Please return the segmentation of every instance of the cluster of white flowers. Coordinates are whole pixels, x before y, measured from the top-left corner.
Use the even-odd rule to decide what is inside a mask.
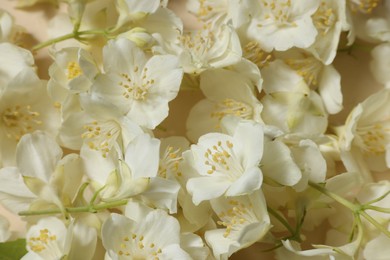
[[[27,224],[24,259],[155,259],[227,259],[233,254],[256,243],[258,252],[274,250],[275,259],[388,259],[390,252],[390,181],[376,181],[372,174],[390,170],[390,0],[187,0],[187,10],[199,20],[198,28],[190,30],[184,27],[183,22],[169,7],[167,0],[18,0],[20,7],[51,4],[68,6],[67,13],[59,13],[53,17],[48,31],[51,39],[27,49],[21,47],[26,30],[18,26],[10,14],[0,9],[0,203],[15,214],[19,214]],[[373,46],[371,67],[373,76],[384,87],[353,108],[343,125],[329,125],[329,116],[343,111],[342,78],[332,64],[338,52],[358,48],[357,40],[369,42]],[[156,131],[169,114],[169,103],[178,96],[179,91],[200,91],[204,97],[191,108],[186,123],[186,136],[159,137]],[[43,47],[49,50],[52,60],[46,81],[38,77],[34,54]],[[5,244],[15,238],[6,219],[0,218],[0,241]],[[307,234],[321,226],[327,226],[321,243],[311,241]]]

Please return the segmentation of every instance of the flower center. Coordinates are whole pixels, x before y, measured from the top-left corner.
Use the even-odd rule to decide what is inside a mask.
[[[263,22],[256,25],[259,27],[265,26],[267,25],[276,24],[280,27],[289,26],[296,26],[295,22],[290,21],[291,0],[282,1],[280,0],[263,0],[261,1],[262,7],[262,14],[261,20],[263,20]]]
[[[90,123],[83,126],[86,131],[80,136],[84,139],[87,139],[87,143],[90,149],[96,150],[101,152],[103,157],[106,158],[113,144],[117,139],[120,133],[120,129],[118,125],[114,122],[110,121],[102,123],[100,122],[94,121]]]
[[[200,4],[198,15],[201,17],[206,17],[209,13],[213,11],[213,8],[207,0],[199,0],[199,6]]]
[[[251,119],[253,116],[253,111],[252,107],[243,102],[237,101],[233,99],[228,98],[215,104],[215,108],[213,112],[211,113],[211,117],[217,118],[220,122],[225,115],[232,115],[245,119]],[[219,125],[217,125],[217,128],[219,128]]]
[[[303,77],[306,82],[309,86],[312,85],[314,86],[318,84],[318,77],[320,72],[322,68],[322,63],[313,57],[311,56],[304,55],[304,57],[303,58],[285,59],[284,62],[291,68],[296,71],[299,75]]]
[[[272,56],[272,55],[262,50],[260,46],[257,42],[252,41],[245,45],[244,49],[244,55],[243,53],[244,58],[245,58],[251,61],[257,65],[258,67],[262,68],[267,65],[270,60],[271,62]]]
[[[182,174],[179,170],[179,165],[183,158],[180,155],[181,149],[179,148],[175,150],[172,146],[168,146],[165,150],[165,151],[161,159],[160,159],[158,175],[163,178],[166,178],[168,172],[176,173],[176,175],[180,177]]]
[[[228,179],[232,182],[236,180],[242,175],[243,171],[242,166],[241,166],[232,149],[233,147],[233,143],[229,141],[223,142],[218,140],[217,145],[212,146],[212,149],[207,149],[204,155],[205,159],[204,164],[211,168],[206,172],[211,175],[216,172],[220,173],[225,174]]]
[[[16,105],[13,107],[8,108],[3,112],[2,119],[5,126],[6,126],[5,130],[8,138],[13,138],[18,142],[22,136],[27,133],[33,132],[36,128],[38,126],[42,125],[43,121],[39,120],[40,113],[32,110],[31,105],[24,106]]]
[[[70,80],[71,80],[77,77],[82,74],[82,72],[81,68],[77,62],[75,62],[71,61],[73,62],[69,62],[67,66],[67,79]]]
[[[191,56],[192,62],[196,67],[201,68],[204,64],[201,59],[204,58],[213,47],[216,42],[216,36],[212,30],[210,30],[208,25],[206,25],[201,29],[196,31],[188,32],[177,38],[182,44],[185,49],[189,52]]]
[[[322,2],[319,7],[315,14],[313,16],[313,20],[315,25],[317,29],[322,35],[326,35],[327,33],[337,21],[337,18],[333,9],[327,6],[326,2]]]
[[[232,206],[229,209],[218,214],[218,217],[222,220],[216,223],[220,225],[226,227],[226,229],[223,235],[225,238],[229,236],[232,231],[238,231],[242,230],[243,226],[248,225],[246,224],[257,222],[257,218],[253,212],[253,208],[252,204],[245,205],[237,200],[230,200],[229,203]]]
[[[43,229],[38,232],[40,232],[38,236],[29,238],[28,243],[28,244],[32,251],[39,253],[47,249],[53,248],[54,247],[58,247],[56,243],[55,244],[56,238],[57,240],[56,235],[51,235],[48,229]]]
[[[144,236],[133,233],[132,232],[131,238],[127,236],[123,238],[121,243],[120,246],[120,250],[118,250],[117,254],[122,257],[127,256],[131,259],[152,259],[157,260],[159,259],[158,255],[162,253],[162,252],[161,248],[157,248],[155,244],[154,243],[146,244],[144,240]]]
[[[383,1],[381,0],[350,0],[350,3],[352,11],[356,13],[356,12],[360,12],[366,14],[371,14],[374,9]]]
[[[357,128],[357,133],[360,138],[360,142],[362,142],[363,149],[368,152],[379,155],[386,151],[385,145],[390,143],[390,120],[378,122],[372,125]]]
[[[138,101],[143,101],[147,99],[147,96],[149,92],[149,90],[153,85],[155,83],[154,79],[148,79],[147,74],[146,76],[147,70],[147,68],[144,68],[143,70],[141,82],[140,84],[133,79],[132,81],[131,77],[126,73],[121,73],[120,75],[123,81],[119,82],[119,86],[123,88],[123,91],[122,96],[127,99],[131,98]],[[135,67],[134,71],[136,74],[139,70],[139,68],[137,67]]]

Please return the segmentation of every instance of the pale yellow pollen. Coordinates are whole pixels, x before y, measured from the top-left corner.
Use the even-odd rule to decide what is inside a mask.
[[[318,9],[313,16],[313,21],[317,29],[322,36],[326,35],[328,31],[332,28],[337,21],[337,18],[336,13],[332,8],[328,6],[326,2],[321,2],[321,3]]]
[[[269,62],[273,59],[272,55],[264,51],[263,51],[258,42],[251,41],[244,46],[243,51],[243,56],[247,59],[251,61],[255,64],[260,68],[262,68],[269,64]]]
[[[213,10],[213,7],[207,2],[209,1],[203,0],[199,0],[199,7],[198,16],[201,17],[205,17],[209,15]]]
[[[179,172],[179,167],[180,163],[183,159],[181,155],[181,149],[179,148],[175,150],[172,146],[168,146],[165,150],[160,160],[159,166],[158,175],[163,178],[166,178],[168,173],[170,174],[174,174],[179,175],[178,170]]]
[[[51,235],[50,231],[47,229],[41,229],[38,236],[29,238],[28,240],[28,244],[32,251],[37,252],[37,253],[41,252],[47,248],[50,242],[54,241],[58,240],[57,239],[56,235]]]
[[[223,235],[224,237],[228,237],[232,231],[237,230],[242,230],[242,225],[246,225],[255,221],[256,221],[256,217],[252,211],[248,211],[249,206],[236,200],[229,200],[229,204],[233,206],[227,210],[219,213],[218,216],[221,220],[216,222],[219,225],[225,227],[225,231]]]
[[[8,138],[12,138],[19,141],[22,136],[28,133],[30,133],[38,129],[40,125],[42,125],[44,121],[39,120],[40,116],[40,113],[36,111],[33,111],[30,105],[21,106],[23,105],[16,105],[13,107],[9,107],[4,110],[2,114],[2,120],[5,127],[6,135]]]
[[[134,259],[149,259],[150,256],[153,256],[153,259],[158,259],[158,254],[162,254],[162,251],[159,247],[157,250],[155,249],[156,245],[154,243],[150,243],[146,248],[143,242],[145,240],[144,236],[140,234],[132,233],[131,235],[131,239],[127,236],[123,237],[119,245],[119,249],[120,248],[116,253],[120,256],[130,256]]]
[[[351,8],[353,12],[360,12],[366,14],[370,14],[372,13],[374,9],[378,7],[382,1],[383,0],[350,0]]]
[[[82,71],[80,66],[77,62],[71,61],[73,62],[69,62],[67,66],[67,79],[70,80],[75,78],[82,74]]]
[[[384,120],[371,125],[357,128],[356,131],[362,140],[364,150],[370,153],[379,155],[385,153],[386,149],[385,145],[390,142],[390,120]]]
[[[218,140],[217,145],[212,145],[212,150],[208,149],[205,151],[204,156],[205,159],[204,164],[210,168],[205,172],[208,174],[213,174],[217,171],[219,173],[225,173],[228,178],[232,180],[236,180],[241,173],[242,173],[242,169],[241,165],[237,162],[235,157],[233,157],[233,144],[229,141],[223,142]]]
[[[289,67],[296,71],[299,75],[303,77],[306,83],[310,86],[310,85],[315,86],[318,84],[318,79],[319,75],[322,70],[323,66],[321,62],[313,57],[305,54],[302,54],[302,58],[286,59],[284,61]]]
[[[245,119],[252,119],[253,115],[253,110],[251,106],[243,102],[228,98],[225,99],[221,101],[220,101],[215,104],[213,112],[211,112],[210,116],[218,119],[218,124],[215,128],[220,128],[219,122],[223,119],[222,118],[228,115],[232,115]]]
[[[122,95],[125,99],[129,99],[131,98],[138,101],[142,101],[146,100],[150,88],[154,85],[155,81],[154,79],[147,79],[148,77],[146,73],[147,73],[147,68],[144,68],[143,71],[142,81],[141,83],[134,81],[136,80],[131,79],[129,75],[125,73],[121,73],[119,74],[123,80],[118,83],[119,86],[123,88],[123,92]],[[136,67],[135,66],[134,72],[138,72],[140,68]]]
[[[265,24],[269,24],[268,20],[270,19],[279,26],[281,27],[286,26],[293,26],[293,27],[297,26],[295,22],[291,21],[290,14],[291,4],[291,0],[281,1],[283,0],[262,0],[261,2],[264,15],[263,17],[264,23],[260,22],[256,25],[259,27],[263,27]]]
[[[178,38],[178,39],[186,49],[196,56],[198,57],[202,57],[208,53],[208,52],[214,45],[217,40],[216,36],[213,31],[210,30],[210,25],[205,24],[203,28],[204,29],[202,29],[195,32],[190,32],[186,33],[179,37]]]
[[[115,138],[115,137],[119,131],[118,126],[114,125],[114,123],[110,124],[108,128],[103,129],[96,120],[92,122],[87,124],[82,127],[86,131],[81,135],[82,139],[88,140],[86,142],[90,149],[96,150],[100,152],[105,159],[110,151],[110,144]]]

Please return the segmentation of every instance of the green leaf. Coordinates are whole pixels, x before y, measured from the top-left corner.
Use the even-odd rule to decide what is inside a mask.
[[[20,259],[27,253],[26,246],[26,240],[24,239],[20,239],[16,240],[2,243],[0,243],[0,260],[16,260]]]

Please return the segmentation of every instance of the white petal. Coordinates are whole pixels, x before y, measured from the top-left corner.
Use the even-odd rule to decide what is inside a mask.
[[[132,140],[128,146],[126,150],[125,156],[125,160],[132,172],[134,178],[149,177],[156,177],[158,169],[159,159],[160,140],[151,137],[147,134],[141,134]]]
[[[211,247],[213,251],[214,256],[218,259],[228,259],[229,256],[238,250],[239,250],[240,246],[238,242],[224,237],[225,229],[213,229],[215,230],[210,230],[205,232],[205,238],[207,242]]]
[[[16,154],[17,162],[18,167],[24,176],[29,176],[39,178],[44,181],[49,182],[52,174],[53,173],[58,162],[62,156],[62,150],[54,140],[46,134],[40,131],[32,134],[23,136],[18,145]]]
[[[177,95],[181,82],[183,75],[183,70],[179,66],[179,61],[176,56],[170,55],[158,55],[154,56],[146,63],[145,68],[147,71],[142,74],[146,76],[146,80],[154,79],[154,83],[150,91],[154,95],[158,95],[158,98],[163,98],[167,101],[174,99]]]
[[[136,66],[143,68],[146,61],[145,55],[141,49],[136,46],[133,42],[127,39],[123,38],[118,38],[120,39],[109,41],[103,50],[103,54],[104,66],[106,72],[121,73],[130,73],[130,78],[134,78],[134,70]]]
[[[228,196],[237,196],[245,194],[249,194],[253,192],[255,190],[259,189],[262,183],[263,177],[261,170],[256,166],[253,167],[246,170],[243,174],[243,175],[230,185],[230,186],[227,190],[225,195]]]
[[[170,214],[177,213],[177,199],[180,186],[176,181],[165,179],[158,177],[156,177],[151,179],[150,185],[146,191],[142,193],[142,197],[147,198],[147,201],[152,204],[158,208],[164,209],[168,209]]]
[[[322,72],[321,79],[319,83],[319,93],[324,102],[325,107],[330,114],[335,114],[341,111],[343,107],[342,102],[343,104],[343,96],[341,90],[341,77],[339,73],[335,70],[333,66],[325,66]]]
[[[226,178],[222,177],[199,177],[197,178],[191,178],[187,183],[187,190],[192,194],[193,198],[193,202],[195,205],[199,205],[201,201],[213,199],[222,196],[229,187],[231,183]]]
[[[294,161],[292,157],[290,149],[283,143],[279,141],[272,141],[270,142],[266,142],[264,149],[265,151],[264,156],[261,162],[262,166],[261,167],[264,175],[279,183],[283,185],[290,186],[294,185],[301,179],[302,175],[300,170]]]
[[[0,169],[0,199],[2,204],[16,214],[20,211],[28,210],[30,205],[37,196],[30,191],[25,184],[22,176],[19,172],[17,168],[13,167],[8,167]]]
[[[75,223],[73,230],[72,244],[70,253],[69,254],[69,259],[83,259],[87,260],[92,259],[95,253],[97,238],[97,233],[95,229],[86,225],[79,221]]]
[[[235,153],[240,159],[241,165],[245,168],[254,166],[258,166],[263,155],[263,150],[264,142],[263,144],[264,135],[263,128],[260,124],[253,121],[241,121],[237,126],[234,133],[233,137],[235,142],[240,144],[237,148],[234,145],[233,149]]]

